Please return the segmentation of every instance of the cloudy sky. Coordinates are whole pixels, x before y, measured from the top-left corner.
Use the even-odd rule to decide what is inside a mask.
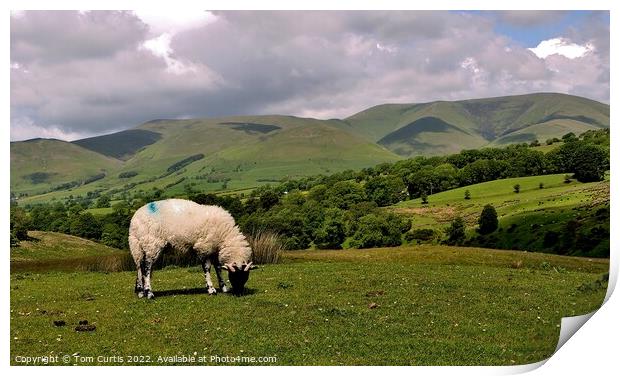
[[[244,114],[284,114],[322,118],[343,118],[376,104],[462,99],[546,91],[569,93],[609,103],[609,12],[525,11],[478,12],[447,11],[255,12],[236,11],[230,12],[115,12],[27,11],[11,13],[11,140],[20,140],[38,137],[50,137],[69,140],[130,128],[151,119],[205,117]]]

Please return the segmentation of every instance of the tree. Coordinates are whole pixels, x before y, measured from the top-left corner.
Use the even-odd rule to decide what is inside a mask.
[[[459,245],[463,243],[465,239],[465,223],[462,217],[457,217],[451,222],[450,226],[446,229],[446,233],[447,237],[446,243],[450,245]]]
[[[513,187],[513,189],[515,193],[519,193],[520,191],[520,184],[515,184]]]
[[[106,195],[101,195],[97,200],[95,206],[97,208],[106,208],[110,207],[110,197]]]
[[[342,248],[341,244],[345,239],[345,230],[343,212],[342,210],[335,208],[325,209],[323,222],[316,233],[314,242],[318,249],[338,249]]]
[[[331,207],[336,207],[345,210],[355,204],[366,201],[366,194],[364,189],[360,184],[350,181],[338,181],[326,191],[327,201],[327,205]]]
[[[479,218],[478,225],[479,223],[479,230],[478,228],[479,233],[483,235],[493,233],[498,227],[498,222],[497,213],[495,209],[491,204],[487,204],[483,209]]]
[[[120,249],[128,249],[128,229],[121,228],[118,224],[112,223],[106,223],[103,227],[101,238],[101,242],[106,245],[112,247]]]
[[[384,214],[375,213],[366,215],[360,218],[356,231],[353,235],[351,241],[352,248],[367,248],[387,246],[397,246],[402,243],[401,238],[403,233],[407,232],[411,226],[411,221],[405,221],[397,215],[392,213]]]
[[[17,244],[20,240],[24,240],[28,239],[28,230],[31,224],[31,222],[25,210],[21,207],[13,206],[10,211],[10,232],[11,238],[16,239],[13,243]]]
[[[464,195],[464,199],[467,200],[471,199],[471,195],[469,190],[465,190]]]
[[[100,224],[91,212],[85,212],[79,214],[71,221],[70,226],[70,234],[89,239],[100,239],[102,231]]]
[[[428,204],[428,196],[424,191],[421,195],[421,203],[425,205]]]
[[[405,193],[406,189],[405,185],[400,177],[392,175],[388,175],[386,176],[381,176],[371,177],[366,183],[364,187],[367,196],[369,200],[376,202],[378,206],[388,206],[396,203],[406,198]]]
[[[562,136],[562,141],[564,141],[566,143],[576,141],[578,140],[576,136],[573,132],[570,132]]]
[[[575,178],[581,182],[590,182],[603,180],[605,172],[609,167],[609,162],[608,153],[603,147],[583,141],[575,141],[564,144],[558,148],[548,153],[547,158],[550,164],[556,172],[573,172]]]
[[[608,169],[608,157],[606,152],[601,147],[594,145],[582,143],[578,143],[581,144],[575,148],[573,159],[573,167],[574,177],[581,182],[591,182],[603,180],[606,169]]]

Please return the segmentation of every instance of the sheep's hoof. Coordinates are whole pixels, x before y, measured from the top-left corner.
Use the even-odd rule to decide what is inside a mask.
[[[139,298],[143,298],[144,297],[144,293],[145,292],[141,291],[137,293],[137,297]]]
[[[211,295],[215,295],[217,294],[217,290],[215,288],[211,287],[209,287],[208,290],[208,294]]]
[[[224,293],[228,293],[230,291],[228,287],[225,285],[221,287],[222,292]]]
[[[149,292],[146,292],[146,295],[147,299],[154,299],[154,295],[151,291],[147,291]]]

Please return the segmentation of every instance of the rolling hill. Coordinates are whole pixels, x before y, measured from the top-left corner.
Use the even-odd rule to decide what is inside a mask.
[[[70,185],[75,186],[102,175],[106,175],[122,167],[122,162],[118,160],[61,140],[49,139],[34,139],[20,142],[12,142],[10,146],[11,180],[10,186],[13,193],[35,193],[57,189],[62,190],[68,189]]]
[[[609,106],[589,99],[569,95],[552,93],[538,93],[524,95],[457,101],[452,102],[440,101],[421,104],[390,104],[375,106],[343,120],[349,130],[358,132],[368,138],[403,156],[423,155],[439,155],[457,152],[466,148],[477,148],[489,145],[500,145],[559,137],[569,132],[579,134],[591,129],[609,128]]]
[[[345,119],[322,120],[279,115],[245,116],[199,119],[160,119],[147,122],[129,130],[70,142],[38,139],[11,143],[11,192],[17,196],[29,195],[26,200],[46,200],[87,193],[94,190],[132,192],[157,188],[180,193],[188,183],[199,189],[214,191],[246,189],[285,178],[331,173],[348,169],[357,169],[416,155],[437,155],[453,153],[462,150],[558,137],[570,132],[578,134],[588,130],[609,127],[609,106],[589,99],[561,94],[540,93],[527,95],[446,102],[442,101],[417,104],[386,104],[373,107]]]

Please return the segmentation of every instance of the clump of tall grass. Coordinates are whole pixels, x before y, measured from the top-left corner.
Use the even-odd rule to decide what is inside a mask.
[[[273,264],[279,262],[283,250],[283,246],[280,235],[272,231],[266,230],[258,230],[248,237],[249,242],[253,252],[253,262],[257,264]]]
[[[131,256],[128,252],[127,254],[122,254],[90,257],[86,259],[80,260],[75,263],[75,269],[82,271],[107,272],[132,271],[135,270],[135,264]]]

